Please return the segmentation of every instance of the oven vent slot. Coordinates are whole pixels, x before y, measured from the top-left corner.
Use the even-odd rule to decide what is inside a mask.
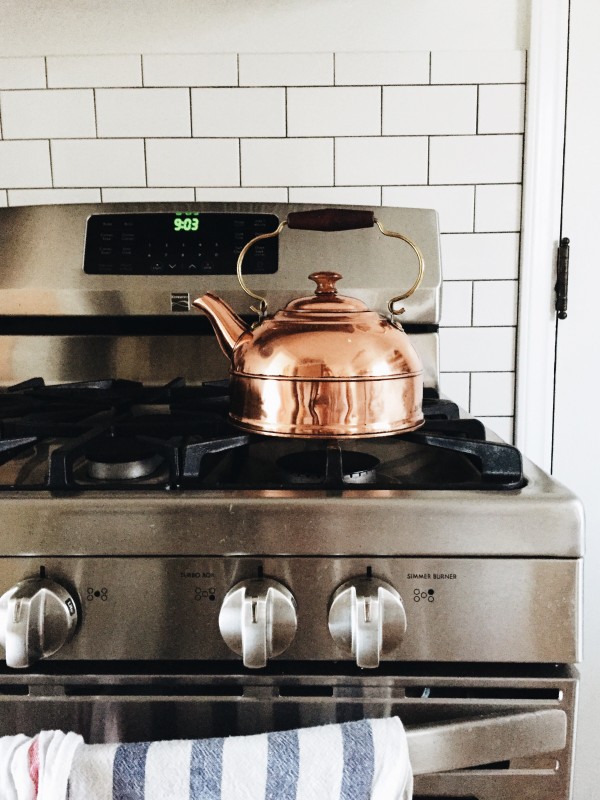
[[[117,696],[166,697],[234,697],[240,698],[243,694],[243,687],[236,685],[193,685],[181,686],[170,684],[157,685],[137,684],[100,685],[96,684],[66,684],[65,689],[65,695],[72,697],[108,696],[113,697]]]
[[[562,701],[563,693],[560,689],[550,688],[477,687],[442,686],[414,686],[406,688],[406,698],[433,699],[465,699],[469,700],[484,699],[512,700],[516,701],[531,700],[543,700]]]
[[[29,694],[29,688],[27,685],[17,684],[0,684],[0,696],[4,695],[8,696],[25,695]]]

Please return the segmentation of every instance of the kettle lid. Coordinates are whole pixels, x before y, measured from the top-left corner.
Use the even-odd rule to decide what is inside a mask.
[[[340,313],[353,313],[370,311],[368,306],[360,300],[338,294],[335,284],[344,276],[336,272],[320,271],[312,273],[307,277],[317,284],[313,295],[295,299],[289,302],[283,310],[287,312],[321,313],[325,312]]]

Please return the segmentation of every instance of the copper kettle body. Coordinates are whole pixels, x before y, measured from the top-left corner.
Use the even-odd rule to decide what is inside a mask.
[[[336,439],[381,436],[413,430],[423,424],[422,402],[423,390],[422,364],[407,335],[395,319],[386,319],[357,299],[338,295],[335,284],[343,276],[333,272],[315,272],[309,276],[317,285],[314,295],[293,300],[272,316],[265,316],[266,301],[246,288],[240,272],[244,254],[258,239],[277,235],[284,225],[311,230],[341,230],[378,225],[382,232],[407,241],[419,256],[419,277],[409,292],[391,300],[388,307],[412,293],[420,283],[423,270],[422,256],[416,245],[402,235],[385,231],[370,212],[340,209],[291,213],[275,232],[257,237],[245,246],[238,260],[238,275],[242,288],[261,303],[262,321],[252,329],[219,297],[209,292],[192,303],[205,313],[214,327],[221,348],[230,361],[230,419],[238,427],[263,434],[290,437]]]

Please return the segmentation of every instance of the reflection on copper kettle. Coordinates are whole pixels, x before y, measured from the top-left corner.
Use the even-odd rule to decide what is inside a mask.
[[[394,305],[414,292],[421,282],[424,266],[422,254],[416,244],[402,234],[386,231],[370,211],[338,209],[291,213],[273,232],[258,236],[246,244],[238,258],[238,278],[243,289],[258,302],[259,323],[250,327],[219,297],[209,292],[192,303],[205,313],[214,327],[221,348],[230,361],[230,419],[239,427],[265,434],[309,438],[349,438],[387,435],[413,430],[423,424],[422,403],[423,387],[422,364],[408,337],[395,317]],[[390,319],[386,319],[357,299],[337,294],[336,283],[343,277],[335,272],[315,272],[308,276],[317,284],[315,294],[293,300],[272,316],[267,316],[267,300],[247,288],[242,275],[242,264],[245,255],[256,241],[278,235],[284,227],[331,231],[371,227],[375,224],[386,235],[403,240],[411,246],[419,259],[419,274],[411,289],[389,301]]]

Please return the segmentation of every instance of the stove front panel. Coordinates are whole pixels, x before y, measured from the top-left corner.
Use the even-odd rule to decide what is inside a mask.
[[[228,592],[241,581],[263,577],[273,579],[291,591],[296,605],[297,629],[292,642],[275,661],[333,661],[350,659],[335,645],[328,627],[329,611],[334,592],[347,581],[376,579],[392,586],[401,596],[408,627],[399,645],[389,648],[382,661],[493,662],[526,662],[571,663],[580,660],[579,598],[581,577],[580,559],[338,558],[228,558],[192,555],[178,558],[93,558],[3,559],[0,563],[0,587],[3,594],[21,580],[42,574],[70,589],[79,604],[81,621],[74,638],[52,658],[64,660],[242,660],[226,646],[219,628],[219,611]]]

